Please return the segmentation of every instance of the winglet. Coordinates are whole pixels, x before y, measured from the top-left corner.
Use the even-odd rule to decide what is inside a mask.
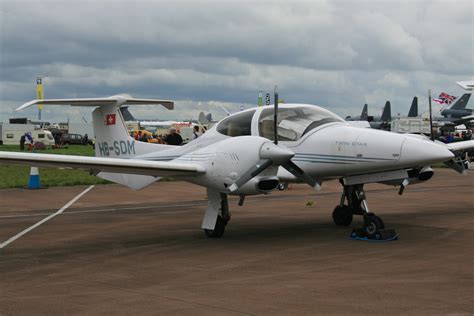
[[[18,111],[29,107],[36,104],[41,103],[40,101],[43,101],[41,100],[35,99],[37,100],[33,100],[23,104],[23,105],[17,108],[16,111]]]

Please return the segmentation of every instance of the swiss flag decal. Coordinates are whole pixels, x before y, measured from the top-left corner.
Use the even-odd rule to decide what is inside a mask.
[[[106,125],[115,125],[116,123],[116,114],[107,114],[106,117]]]

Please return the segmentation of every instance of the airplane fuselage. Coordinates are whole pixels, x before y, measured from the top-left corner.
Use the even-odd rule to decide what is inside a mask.
[[[355,127],[329,112],[337,119],[311,129],[300,137],[296,136],[294,141],[280,140],[279,144],[284,146],[294,152],[292,161],[311,176],[320,179],[336,178],[346,176],[400,169],[404,168],[423,167],[433,163],[449,159],[452,155],[450,151],[431,141],[379,130]],[[218,155],[227,157],[221,157],[223,166],[218,171],[228,183],[232,183],[232,179],[237,179],[244,168],[240,166],[245,155],[255,162],[256,157],[250,157],[255,150],[244,151],[246,146],[245,142],[232,148],[221,149],[225,140],[237,136],[246,136],[238,134],[230,136],[219,132],[223,123],[221,122],[197,139],[184,146],[157,152],[136,158],[150,160],[185,162],[195,162],[205,165],[206,170],[212,170],[212,162]],[[240,124],[249,124],[248,136],[256,136],[265,137],[262,127],[262,121],[263,111],[268,111],[268,107],[246,110],[255,113],[249,116],[248,121]],[[283,119],[280,124],[290,128],[281,132],[293,135],[291,131],[304,130],[309,123],[304,118],[299,121],[292,121],[293,125]],[[277,177],[282,181],[293,181],[297,179],[290,173],[280,166]],[[315,109],[320,107],[305,105],[294,105],[288,104],[281,107],[286,110],[295,107],[307,107]],[[202,181],[197,177],[188,181],[198,184]],[[219,182],[218,187],[223,188],[223,184]],[[206,187],[212,185],[206,181]],[[299,124],[304,124],[301,130]],[[266,137],[272,141],[273,137]],[[244,156],[242,151],[247,152]]]

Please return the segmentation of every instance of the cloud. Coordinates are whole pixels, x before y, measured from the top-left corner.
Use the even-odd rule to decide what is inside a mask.
[[[11,111],[22,103],[34,98],[34,77],[44,75],[45,96],[53,98],[72,97],[92,97],[126,93],[139,97],[176,99],[176,110],[166,114],[181,120],[202,110],[222,112],[217,103],[236,108],[255,105],[258,91],[272,91],[274,84],[279,84],[281,97],[288,101],[310,103],[325,106],[341,115],[358,114],[363,103],[369,102],[369,107],[376,109],[389,99],[396,111],[406,112],[414,95],[425,95],[428,89],[461,94],[454,81],[473,79],[472,3],[468,0],[450,1],[278,1],[244,2],[140,1],[135,3],[85,0],[78,2],[47,0],[39,2],[4,0],[0,6],[0,120],[16,115]],[[52,110],[45,110],[45,117],[52,120],[70,116],[69,107]],[[34,115],[33,110],[24,114]]]

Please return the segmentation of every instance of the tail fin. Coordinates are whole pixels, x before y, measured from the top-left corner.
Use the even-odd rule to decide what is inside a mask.
[[[386,101],[381,118],[381,121],[386,122],[392,121],[391,120],[391,106],[390,101]]]
[[[23,109],[39,103],[46,105],[59,105],[86,106],[97,107],[93,112],[93,124],[96,141],[96,156],[109,157],[129,158],[151,152],[170,148],[169,146],[140,142],[136,142],[128,133],[121,113],[119,109],[121,105],[132,104],[159,104],[169,109],[173,109],[174,105],[173,101],[166,100],[146,99],[137,99],[127,95],[116,95],[111,97],[101,98],[85,98],[63,99],[54,99],[34,100],[26,103],[21,106],[17,110]]]
[[[361,121],[367,121],[368,119],[368,105],[366,104],[365,103],[361,113],[360,118]]]
[[[465,93],[459,98],[454,101],[447,109],[462,109],[466,108],[467,105],[471,95],[471,93]]]
[[[418,98],[415,96],[413,99],[411,106],[408,113],[408,117],[417,117],[418,115]]]

